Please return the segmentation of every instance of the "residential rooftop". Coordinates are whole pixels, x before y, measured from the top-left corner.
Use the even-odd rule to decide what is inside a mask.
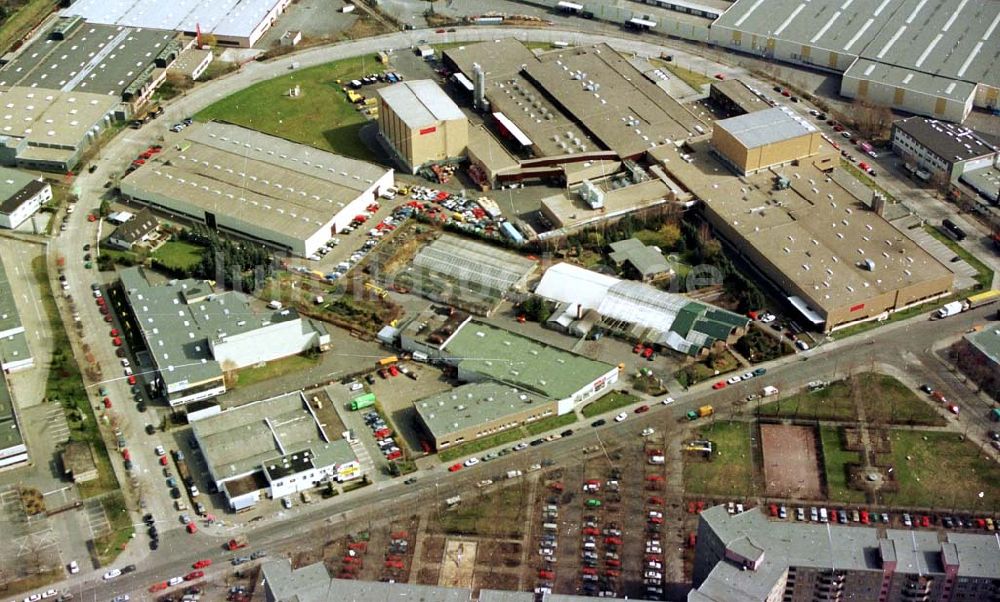
[[[262,564],[261,570],[266,586],[275,602],[397,602],[401,600],[416,602],[471,602],[470,589],[451,588],[403,583],[373,582],[331,578],[322,561],[293,570],[289,560],[273,560]]]
[[[556,400],[569,398],[583,387],[611,371],[615,367],[541,342],[516,333],[473,320],[466,323],[451,338],[444,347],[444,359],[457,363],[460,370],[479,374],[496,381]]]
[[[995,365],[1000,365],[1000,327],[993,326],[984,328],[978,332],[966,334],[965,339],[982,353],[990,358]]]
[[[715,127],[726,131],[747,148],[751,149],[799,137],[817,132],[817,128],[803,117],[789,108],[780,106],[733,117],[715,122]]]
[[[534,393],[530,393],[502,383],[488,381],[484,382],[464,384],[454,389],[414,402],[414,407],[425,425],[437,439],[446,438],[449,434],[459,432],[471,427],[496,421],[549,401]]]
[[[313,235],[337,213],[358,197],[386,173],[387,169],[367,162],[352,159],[230,124],[211,122],[194,124],[186,129],[186,140],[162,152],[125,178],[124,182],[142,198],[162,196],[180,200],[217,215],[226,215],[288,235],[304,239]]]
[[[664,256],[661,250],[652,246],[647,246],[635,237],[614,242],[609,245],[611,249],[610,258],[618,264],[629,263],[643,278],[671,271],[671,265]]]
[[[894,126],[949,163],[969,160],[992,155],[998,152],[997,147],[983,139],[975,131],[960,125],[919,116],[915,116],[895,122]]]
[[[19,52],[14,60],[0,69],[0,88],[17,86],[66,92],[81,92],[112,96],[120,100],[127,88],[140,77],[148,76],[148,71],[163,52],[173,50],[175,55],[179,50],[179,44],[174,41],[178,34],[162,29],[141,29],[89,22],[68,28],[68,35],[63,39],[54,39],[51,27],[48,35],[41,36],[34,42]],[[54,23],[57,28],[66,24],[67,17]]]
[[[355,460],[348,442],[338,438],[331,441],[300,391],[235,407],[193,423],[193,430],[214,478],[220,480],[238,477],[263,469],[273,480],[314,467],[345,463]]]
[[[410,80],[397,83],[378,89],[378,93],[382,99],[409,128],[415,129],[433,125],[445,121],[464,119],[465,115],[455,103],[435,81],[425,79],[423,80]]]

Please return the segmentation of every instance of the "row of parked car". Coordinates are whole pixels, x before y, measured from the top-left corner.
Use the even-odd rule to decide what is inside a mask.
[[[396,443],[393,436],[393,432],[379,413],[375,411],[370,411],[363,415],[365,423],[372,431],[377,443],[378,447],[388,461],[396,460],[402,457],[402,452]]]
[[[797,507],[793,509],[795,520],[803,522],[835,523],[844,524],[856,523],[865,525],[874,524],[890,525],[892,516],[886,512],[870,512],[865,509],[829,509],[822,507]],[[976,529],[995,531],[997,526],[991,517],[979,518],[944,515],[938,521],[933,515],[914,513],[902,513],[899,517],[900,523],[906,527],[930,528],[939,524],[946,529]],[[770,517],[784,520],[793,515],[785,505],[771,504],[766,508]],[[730,513],[738,513],[742,511],[742,504],[731,502],[727,505]]]

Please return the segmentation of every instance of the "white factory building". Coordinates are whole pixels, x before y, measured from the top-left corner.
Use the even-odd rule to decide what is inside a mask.
[[[265,244],[298,256],[308,257],[344,228],[395,181],[393,170],[362,161],[345,157],[234,125],[213,122],[189,126],[186,140],[156,156],[121,181],[122,196],[153,206],[162,212],[195,220],[219,231]]]

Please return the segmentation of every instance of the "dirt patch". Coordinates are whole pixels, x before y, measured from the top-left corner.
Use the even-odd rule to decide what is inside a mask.
[[[421,557],[423,562],[434,563],[440,563],[443,557],[445,546],[445,538],[433,536],[425,536]],[[435,580],[435,584],[438,582]]]
[[[790,498],[816,499],[821,496],[820,468],[818,459],[816,434],[813,428],[800,426],[767,424],[761,424],[760,429],[766,495]]]
[[[519,578],[517,574],[500,572],[484,571],[476,571],[474,578],[474,589],[489,589],[511,591],[519,590]]]
[[[471,588],[476,559],[477,543],[473,541],[449,539],[446,544],[445,554],[441,566],[441,570],[438,585],[446,587]]]
[[[417,574],[417,583],[423,585],[437,585],[440,577],[440,572],[438,567],[422,567]]]

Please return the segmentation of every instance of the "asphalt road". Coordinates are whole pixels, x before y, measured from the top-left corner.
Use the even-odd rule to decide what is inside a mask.
[[[69,219],[70,228],[55,239],[50,256],[53,278],[55,256],[65,256],[71,294],[79,302],[88,342],[105,371],[105,378],[119,377],[119,363],[107,336],[108,326],[97,311],[89,289],[98,274],[83,268],[82,245],[96,243],[98,224],[85,221],[87,213],[99,206],[105,181],[123,170],[134,156],[149,144],[167,138],[169,125],[248,85],[287,73],[292,61],[308,66],[388,48],[407,48],[419,41],[440,42],[471,41],[511,36],[538,41],[563,40],[575,45],[608,42],[623,51],[655,56],[664,48],[654,43],[574,32],[528,29],[464,28],[454,33],[436,34],[431,31],[410,31],[309,50],[268,63],[248,63],[237,73],[203,85],[171,103],[164,116],[140,130],[127,129],[102,150],[95,173],[81,173],[75,183],[81,197],[76,211]],[[829,378],[877,361],[898,367],[903,373],[931,380],[934,385],[947,387],[963,409],[961,419],[969,426],[969,436],[982,437],[986,430],[984,405],[926,352],[947,332],[957,335],[987,315],[985,308],[932,324],[924,317],[882,327],[847,340],[825,344],[811,351],[781,360],[770,369],[768,378],[789,390],[817,378]],[[441,467],[419,474],[418,484],[408,487],[398,483],[381,483],[321,504],[282,522],[266,521],[248,529],[257,547],[293,542],[319,524],[347,520],[359,510],[428,498],[439,500],[495,472],[495,462],[449,475]],[[154,581],[185,573],[193,560],[206,557],[217,561],[230,556],[221,552],[221,540],[202,534],[191,537],[174,528],[163,533],[161,549],[152,558],[155,562],[143,561],[148,552],[143,546],[131,544],[119,563],[137,562],[143,568],[109,583],[100,582],[100,572],[82,573],[66,583],[86,599],[107,598],[122,592],[141,593]],[[710,400],[719,410],[750,392],[739,385],[716,393],[707,382],[678,397],[677,404],[599,430],[611,437],[629,436],[644,425],[681,416],[686,410]],[[148,418],[135,412],[123,379],[109,381],[113,399],[120,397],[127,439],[138,442],[134,455],[143,472],[144,490],[164,487],[154,467],[153,440],[139,432]],[[594,440],[587,433],[519,453],[505,462],[518,462],[526,466],[545,456],[558,461],[571,459]],[[146,495],[155,515],[173,516],[166,494]],[[690,54],[683,59],[694,68],[704,60]],[[739,70],[708,67],[731,76],[744,76]],[[120,460],[114,465],[124,483]],[[78,342],[74,341],[74,351],[82,358]]]
[[[606,443],[635,436],[645,427],[683,419],[684,412],[707,402],[715,405],[718,418],[725,418],[734,401],[742,398],[751,390],[737,385],[715,392],[707,381],[678,396],[671,406],[655,405],[651,411],[641,416],[631,414],[623,424],[611,421],[596,430],[581,422],[576,435],[507,456],[501,460],[450,473],[444,465],[416,473],[417,483],[405,486],[401,479],[380,483],[318,503],[285,520],[272,519],[233,530],[249,535],[252,550],[289,547],[320,529],[382,515],[378,510],[438,503],[455,494],[472,489],[478,480],[489,478],[512,467],[523,469],[546,458],[561,463],[577,461],[583,448],[602,440]],[[989,426],[986,404],[970,393],[950,372],[929,355],[933,346],[941,340],[960,335],[973,325],[982,323],[996,308],[981,308],[941,321],[929,321],[925,315],[885,326],[845,340],[826,343],[805,354],[791,355],[768,365],[768,375],[746,385],[755,389],[767,383],[780,383],[782,388],[791,391],[814,379],[830,379],[867,368],[874,362],[886,365],[910,382],[927,382],[943,390],[962,407],[959,425],[973,440],[982,441]],[[224,538],[190,537],[174,530],[164,535],[161,549],[139,567],[138,571],[109,582],[101,581],[99,572],[73,582],[72,591],[86,599],[105,599],[121,593],[141,594],[153,583],[188,572],[193,561],[206,557],[216,562],[207,573],[231,570],[227,560],[236,554],[223,551]]]

